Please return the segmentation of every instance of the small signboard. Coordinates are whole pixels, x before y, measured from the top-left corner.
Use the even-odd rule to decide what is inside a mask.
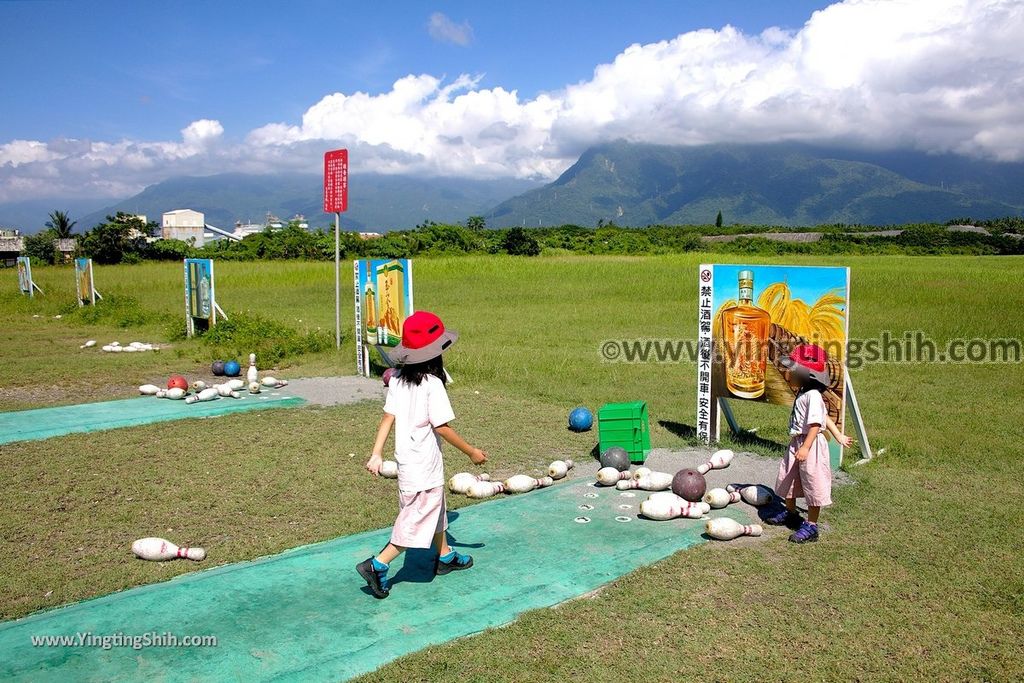
[[[208,329],[216,324],[216,316],[218,309],[215,299],[214,272],[212,259],[200,259],[186,258],[184,262],[185,304],[187,331],[188,336],[193,336],[197,330],[203,331]]]
[[[22,294],[26,294],[33,298],[35,287],[32,278],[30,257],[23,256],[17,258],[17,263],[19,287]]]
[[[705,442],[718,440],[720,433],[720,408],[733,421],[727,400],[746,400],[792,406],[796,395],[788,381],[788,372],[780,362],[797,344],[810,343],[822,347],[828,355],[830,383],[823,395],[829,417],[843,431],[848,383],[846,360],[849,316],[849,269],[844,267],[807,267],[766,265],[704,264],[699,267],[698,290],[697,436]],[[841,449],[832,441],[833,467],[841,463]]]
[[[389,260],[354,260],[357,373],[369,376],[369,345],[377,348],[387,362],[387,353],[400,343],[404,321],[413,311],[413,293],[412,262],[408,259],[393,259]]]
[[[348,203],[348,149],[340,149],[326,152],[324,156],[324,213],[339,213],[347,211]]]
[[[78,302],[80,306],[88,305],[95,305],[96,299],[99,295],[94,286],[93,273],[93,264],[91,258],[75,258],[75,268],[77,295]]]

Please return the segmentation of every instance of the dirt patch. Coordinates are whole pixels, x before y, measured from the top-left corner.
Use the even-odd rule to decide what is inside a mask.
[[[325,406],[347,405],[367,400],[383,401],[386,389],[380,379],[355,376],[340,376],[336,377],[321,377],[291,379],[287,388],[289,394],[303,398],[311,404]]]

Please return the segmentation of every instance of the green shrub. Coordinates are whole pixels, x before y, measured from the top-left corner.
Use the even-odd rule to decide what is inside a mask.
[[[275,363],[285,358],[297,356],[306,353],[330,350],[334,344],[333,335],[319,329],[303,332],[260,315],[251,313],[233,313],[230,319],[220,320],[215,326],[199,335],[197,339],[211,348],[211,358],[237,358],[241,361],[250,353],[256,353],[264,364]]]

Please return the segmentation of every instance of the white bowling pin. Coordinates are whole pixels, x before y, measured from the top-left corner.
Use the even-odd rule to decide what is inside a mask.
[[[225,384],[216,384],[211,387],[216,390],[219,396],[226,397],[230,396],[233,391],[229,385]]]
[[[607,486],[614,486],[618,481],[632,478],[632,473],[628,471],[621,472],[613,467],[603,467],[597,473],[597,482],[602,485]]]
[[[452,476],[448,482],[449,490],[454,493],[462,494],[466,494],[470,486],[477,481],[490,481],[489,475],[485,473],[478,475],[467,472],[461,472]]]
[[[160,389],[154,394],[156,398],[167,398],[167,390],[165,389]]]
[[[165,390],[165,397],[169,399],[179,400],[184,398],[186,394],[186,390],[176,387]]]
[[[120,347],[120,350],[124,352],[137,352],[138,350],[136,347],[128,346],[124,347]]]
[[[145,395],[156,395],[160,391],[160,387],[150,384],[140,385],[139,390],[140,394]]]
[[[114,348],[110,345],[104,345],[101,347],[101,351],[106,352],[112,352]]]
[[[267,376],[261,380],[262,385],[266,387],[276,388],[280,388],[287,385],[289,383],[285,380],[281,380],[273,377]]]
[[[705,503],[693,503],[677,497],[673,500],[667,497],[651,498],[642,502],[640,506],[640,513],[649,519],[661,521],[682,517],[698,519],[709,511],[710,507]]]
[[[713,488],[708,491],[703,498],[704,502],[708,503],[712,508],[717,509],[723,508],[730,504],[741,500],[741,494],[736,491],[728,491],[722,488]]]
[[[230,380],[226,383],[228,387],[232,390],[237,391],[241,390],[246,387],[246,382],[243,380],[235,378]]]
[[[231,391],[230,393],[230,397],[236,399],[238,399],[242,397],[241,393],[237,391]]]
[[[762,534],[762,527],[756,524],[748,525],[743,525],[732,519],[727,517],[712,518],[707,521],[705,527],[707,535],[718,540],[731,540],[743,535],[758,536]]]
[[[728,467],[734,457],[734,452],[729,449],[722,449],[715,452],[708,461],[697,468],[698,472],[703,475],[712,469],[723,469]]]
[[[674,475],[662,472],[650,472],[635,479],[622,480],[616,483],[616,489],[620,490],[641,489],[651,491],[662,491],[670,488]]]
[[[254,381],[249,383],[248,390],[250,394],[257,394],[261,392],[261,385],[258,381]]]
[[[633,473],[632,478],[637,479],[652,472],[653,471],[646,467],[638,467]]]
[[[554,461],[549,465],[548,476],[555,480],[563,478],[567,475],[568,470],[574,468],[574,461],[570,459],[564,460],[558,460]]]
[[[391,479],[394,479],[398,477],[398,465],[396,461],[390,460],[384,460],[381,465],[379,472],[380,476]]]
[[[195,380],[191,385],[192,390],[197,393],[201,392],[207,388],[207,384],[201,380]]]
[[[134,341],[130,342],[129,346],[137,349],[146,346],[142,342]]]
[[[249,353],[249,366],[246,378],[247,382],[252,383],[258,381],[258,371],[256,367],[256,358],[255,353]]]
[[[97,342],[94,340],[89,340],[80,346],[81,349],[94,347],[95,346]]]
[[[162,561],[180,558],[185,558],[196,561],[202,561],[206,556],[206,551],[200,547],[180,547],[162,538],[149,537],[134,541],[132,545],[132,551],[138,558],[154,561]]]
[[[123,352],[124,348],[118,345],[111,345],[111,351],[116,353],[119,352]]]
[[[505,490],[511,493],[523,493],[528,492],[536,488],[541,488],[549,486],[553,483],[553,478],[548,476],[536,479],[527,475],[519,474],[511,477],[505,481]]]
[[[753,506],[762,506],[774,501],[774,493],[768,488],[761,485],[753,485],[743,487],[731,484],[726,487],[729,492],[738,491],[744,501]]]
[[[493,496],[505,491],[504,483],[499,481],[478,481],[471,484],[467,490],[467,496],[471,498],[485,498]]]

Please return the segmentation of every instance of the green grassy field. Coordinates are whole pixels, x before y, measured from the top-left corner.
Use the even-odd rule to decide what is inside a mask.
[[[875,448],[887,448],[875,463],[849,471],[856,484],[838,489],[835,506],[822,516],[832,528],[817,545],[800,548],[774,538],[740,547],[710,543],[624,577],[594,596],[528,614],[512,625],[405,657],[364,680],[764,680],[1018,680],[1024,677],[1024,545],[1019,500],[1024,493],[1019,400],[1024,376],[1022,365],[874,364],[852,373]],[[274,411],[0,446],[0,617],[6,618],[190,571],[195,565],[126,562],[123,553],[132,539],[155,532],[215,549],[216,562],[238,561],[392,522],[392,495],[361,471],[380,406],[358,406]],[[459,431],[491,452],[495,473],[540,469],[556,456],[581,456],[592,448],[594,435],[572,435],[563,428],[569,407],[637,399],[649,402],[654,446],[682,446],[695,419],[693,364],[603,364],[597,350],[604,339],[695,337],[697,254],[659,257],[424,258],[415,262],[416,307],[435,311],[463,335],[449,361]],[[0,271],[0,348],[6,371],[0,384],[0,411],[131,395],[137,384],[204,370],[213,351],[194,341],[178,341],[159,354],[105,354],[77,349],[84,339],[162,341],[183,308],[180,264],[96,267],[96,286],[105,296],[136,296],[150,321],[138,328],[80,324],[71,311],[74,277],[71,268],[34,268],[45,297],[20,297],[14,270]],[[851,266],[851,337],[921,330],[939,343],[958,337],[1016,337],[1024,327],[1021,257],[848,257],[840,260],[787,258],[786,263]],[[302,330],[333,329],[333,269],[322,263],[217,263],[217,298],[228,314],[250,310]],[[350,272],[342,273],[345,349],[284,360],[279,373],[286,377],[352,373]],[[744,446],[770,455],[787,440],[784,410],[740,403],[737,416],[762,439]],[[464,456],[446,453],[447,469],[462,468]]]

